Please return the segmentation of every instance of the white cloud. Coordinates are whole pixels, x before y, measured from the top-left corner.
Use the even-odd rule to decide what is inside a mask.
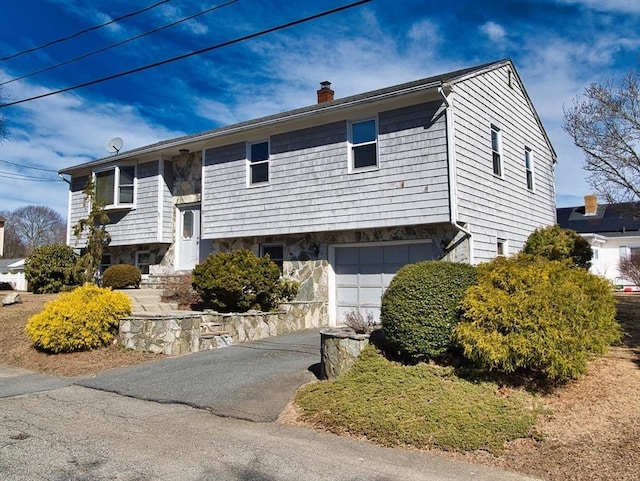
[[[559,3],[564,4],[574,4],[581,5],[587,8],[602,12],[640,13],[640,3],[636,0],[559,0]]]
[[[111,103],[96,103],[77,94],[61,94],[7,108],[5,113],[9,128],[9,138],[0,145],[0,159],[22,165],[56,170],[107,156],[106,143],[111,138],[117,136],[124,138],[124,151],[184,134],[154,125],[133,106]],[[0,210],[13,210],[26,204],[48,205],[66,217],[67,204],[66,183],[38,183],[0,178],[3,185]],[[33,96],[48,91],[45,87],[25,82],[15,82],[6,86],[7,94],[15,99]],[[56,174],[41,172],[0,163],[0,170],[26,175],[56,178]]]
[[[506,40],[507,34],[505,29],[500,25],[492,21],[489,21],[480,26],[481,32],[489,38],[493,42],[501,44]]]
[[[408,37],[415,42],[424,42],[430,49],[440,42],[440,30],[438,25],[430,19],[426,18],[412,24],[410,30],[409,28]]]

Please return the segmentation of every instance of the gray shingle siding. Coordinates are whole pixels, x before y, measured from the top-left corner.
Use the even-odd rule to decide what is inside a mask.
[[[220,238],[359,229],[445,222],[449,217],[447,188],[446,129],[440,103],[429,103],[378,113],[379,130],[378,141],[379,169],[365,172],[348,173],[347,119],[297,131],[279,133],[270,137],[270,185],[247,187],[246,146],[245,142],[209,149],[205,153],[203,207],[203,238]]]

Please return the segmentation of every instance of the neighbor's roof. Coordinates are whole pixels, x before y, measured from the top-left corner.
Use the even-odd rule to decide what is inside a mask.
[[[557,208],[557,223],[563,228],[571,229],[579,233],[592,233],[596,234],[617,233],[625,235],[638,235],[640,230],[640,203],[622,203],[618,204],[606,204],[598,205],[597,211],[595,215],[585,215],[585,206]]]
[[[337,110],[356,104],[360,104],[392,97],[412,92],[431,89],[461,81],[491,70],[509,65],[521,84],[522,83],[510,59],[504,59],[499,61],[483,64],[405,83],[313,105],[226,126],[194,134],[167,140],[100,159],[66,168],[58,172],[68,174],[75,170],[129,158],[167,148],[178,148],[194,142],[264,126],[272,125],[289,120],[306,117],[317,112]],[[536,118],[540,128],[555,159],[556,155],[549,139],[530,99],[525,93],[526,98]]]

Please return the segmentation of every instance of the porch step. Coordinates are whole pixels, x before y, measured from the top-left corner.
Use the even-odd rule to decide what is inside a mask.
[[[201,322],[200,327],[200,339],[212,339],[218,336],[225,336],[229,335],[228,331],[221,330],[222,324],[217,323],[213,322]]]
[[[177,303],[169,302],[163,302],[161,298],[162,291],[160,289],[146,288],[142,288],[138,289],[121,289],[117,291],[125,294],[131,298],[133,307],[132,313],[156,313],[169,312],[178,310],[178,306]]]

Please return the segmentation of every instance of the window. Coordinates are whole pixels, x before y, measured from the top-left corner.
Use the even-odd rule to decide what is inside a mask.
[[[525,159],[526,179],[527,189],[531,191],[535,190],[534,189],[533,172],[533,155],[531,149],[525,147]]]
[[[194,233],[194,212],[191,210],[186,210],[182,212],[182,239],[187,240],[192,238]]]
[[[507,241],[504,239],[497,239],[496,250],[497,257],[498,256],[506,256],[507,254]]]
[[[274,262],[279,268],[281,273],[283,272],[283,268],[284,248],[282,244],[260,244],[260,256],[263,257],[269,255],[270,260]]]
[[[99,267],[99,274],[101,278],[104,273],[104,272],[112,263],[112,257],[110,253],[106,253],[102,255],[101,260]]]
[[[375,119],[358,122],[351,123],[351,169],[355,170],[367,168],[374,168],[378,166],[377,155],[377,127]]]
[[[640,247],[630,247],[629,250],[629,257],[632,259],[640,259]]]
[[[252,185],[261,183],[265,183],[269,181],[269,142],[267,141],[250,144],[248,149],[249,171],[249,185]]]
[[[134,202],[135,166],[116,166],[108,170],[97,172],[94,175],[97,202],[107,207],[128,206],[132,206]]]
[[[492,157],[493,161],[493,173],[497,176],[502,177],[502,147],[501,130],[492,124],[491,129]]]
[[[140,271],[141,274],[145,275],[149,274],[149,267],[151,263],[151,253],[148,251],[136,251],[136,266]]]

